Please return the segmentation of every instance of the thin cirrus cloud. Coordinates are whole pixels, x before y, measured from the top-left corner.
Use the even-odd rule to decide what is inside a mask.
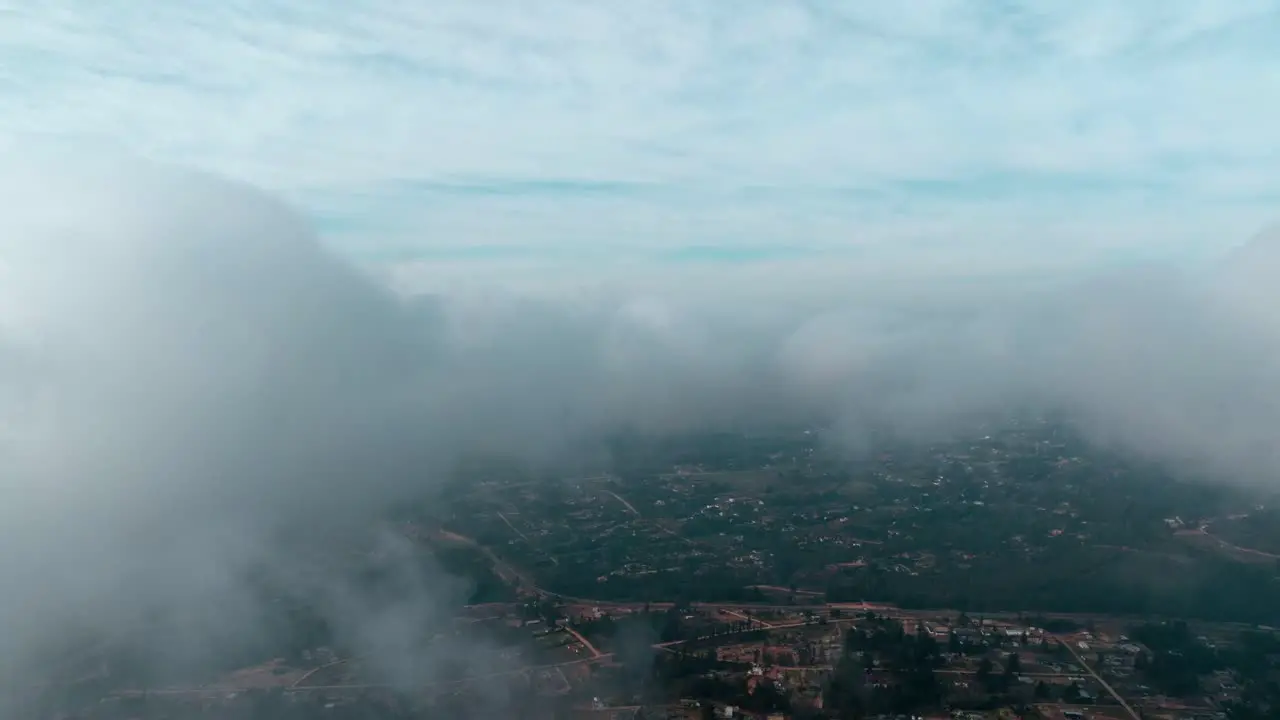
[[[905,4],[846,2],[438,2],[417,5],[378,0],[320,4],[289,0],[232,1],[214,4],[178,0],[144,8],[124,1],[53,1],[8,8],[0,25],[0,139],[15,145],[34,140],[114,145],[253,182],[294,200],[340,247],[356,253],[444,255],[656,252],[677,257],[698,248],[746,248],[749,253],[917,248],[922,239],[968,244],[975,253],[1023,244],[1022,252],[1171,252],[1212,249],[1239,241],[1273,217],[1280,120],[1280,3],[1272,1],[1123,3],[930,0]]]

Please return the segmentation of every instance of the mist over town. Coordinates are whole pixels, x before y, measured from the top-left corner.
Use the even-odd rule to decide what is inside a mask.
[[[1276,9],[1236,18],[1177,8],[1164,20],[1030,8],[1017,18],[987,18],[971,3],[938,3],[940,26],[897,15],[798,3],[731,16],[661,4],[631,12],[552,3],[543,16],[512,6],[480,13],[447,3],[424,15],[376,2],[352,11],[275,15],[291,2],[213,11],[180,2],[150,26],[110,25],[111,11],[72,2],[19,11],[0,33],[0,711],[12,718],[862,718],[863,717],[1269,718],[1280,707],[1280,233],[1271,224],[1270,177],[1235,144],[1270,142],[1253,122],[1277,110],[1264,99],[1222,117],[1234,131],[1201,138],[1188,103],[1157,89],[1224,101],[1230,84],[1260,88],[1280,58],[1247,42]],[[1005,39],[965,51],[951,72],[965,82],[940,100],[930,56],[974,36]],[[1040,130],[1002,135],[981,100],[1003,93],[1013,114]],[[1053,107],[1033,87],[1058,72],[1066,98]],[[877,102],[822,104],[824,94],[859,88]],[[1037,44],[1051,49],[1021,69],[993,69]],[[1185,74],[1192,60],[1218,74],[1217,84]],[[876,39],[838,52],[842,31]],[[1088,82],[1113,67],[1109,96]],[[1164,129],[1156,140],[1134,134],[1144,121]],[[743,48],[774,48],[770,65]],[[258,62],[259,74],[240,76],[236,63]]]

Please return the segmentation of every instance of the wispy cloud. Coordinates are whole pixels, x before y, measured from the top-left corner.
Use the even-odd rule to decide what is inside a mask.
[[[9,8],[0,24],[0,138],[7,142],[72,141],[121,145],[163,159],[207,167],[281,191],[312,212],[330,234],[358,252],[373,243],[417,246],[622,249],[736,244],[838,248],[934,237],[1005,247],[1010,244],[1201,248],[1238,241],[1272,216],[1279,193],[1280,3],[1269,0],[1150,3],[934,0],[899,4],[856,2],[584,2],[574,0],[410,3],[370,0],[320,4],[298,0],[174,1],[144,7],[118,0],[48,1]]]

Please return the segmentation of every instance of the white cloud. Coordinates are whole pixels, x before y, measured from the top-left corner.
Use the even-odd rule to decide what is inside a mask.
[[[435,575],[405,574],[383,596],[350,587],[340,569],[314,560],[329,547],[353,547],[347,534],[398,501],[430,495],[461,457],[497,450],[532,463],[602,465],[599,441],[620,427],[664,431],[827,420],[835,443],[864,444],[872,427],[919,439],[947,433],[972,417],[1017,406],[1063,408],[1092,436],[1171,464],[1176,473],[1274,487],[1280,461],[1273,442],[1280,412],[1280,325],[1276,321],[1280,236],[1262,237],[1215,272],[1124,272],[1082,285],[1094,272],[1069,272],[1061,258],[990,253],[979,263],[972,242],[916,245],[919,264],[872,256],[850,263],[807,257],[735,265],[572,262],[533,257],[516,262],[417,262],[390,269],[400,297],[321,249],[298,217],[253,189],[146,165],[58,158],[25,165],[6,155],[0,169],[0,468],[0,573],[13,589],[0,597],[0,654],[15,668],[46,676],[45,644],[77,629],[126,634],[155,609],[172,636],[148,631],[145,659],[166,670],[261,638],[270,621],[253,577],[266,577],[310,599],[354,646],[374,652],[403,683],[433,674],[459,648],[418,645],[450,599]],[[1023,268],[1038,261],[1045,273],[1011,273],[997,259]]]
[[[284,193],[304,206],[353,251],[391,244],[411,252],[428,235],[434,245],[625,248],[732,243],[837,246],[885,241],[939,224],[963,238],[1056,247],[1024,232],[1028,222],[1080,240],[1117,225],[1143,228],[1125,244],[1169,249],[1168,230],[1181,230],[1180,248],[1235,242],[1273,213],[1280,119],[1279,6],[1275,1],[1126,3],[1088,2],[686,2],[604,3],[577,0],[403,3],[374,0],[321,5],[293,0],[210,3],[178,0],[144,8],[130,2],[53,0],[10,8],[0,26],[0,142],[102,142],[226,173]],[[583,190],[591,183],[645,183],[642,189]],[[537,186],[548,180],[577,180],[577,188]]]

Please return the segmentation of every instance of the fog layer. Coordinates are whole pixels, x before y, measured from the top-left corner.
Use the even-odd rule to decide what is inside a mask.
[[[549,466],[578,460],[614,428],[674,431],[820,419],[853,448],[871,426],[921,438],[951,432],[970,416],[1026,403],[1069,410],[1098,439],[1189,468],[1209,480],[1274,484],[1279,462],[1272,438],[1280,422],[1280,330],[1271,278],[1280,268],[1276,239],[1261,238],[1219,266],[1192,275],[1156,268],[1088,274],[1076,269],[1049,277],[990,277],[961,266],[940,276],[801,262],[754,266],[580,272],[534,277],[504,268],[460,283],[452,268],[422,266],[401,275],[397,288],[325,251],[298,215],[258,191],[204,176],[139,164],[21,162],[0,169],[0,567],[7,584],[0,598],[0,655],[40,672],[42,643],[69,627],[120,629],[169,610],[175,631],[163,651],[195,652],[211,638],[253,632],[260,608],[243,578],[257,568],[324,596],[333,622],[381,653],[391,675],[418,649],[401,646],[401,626],[429,623],[448,589],[435,577],[406,576],[400,599],[364,598],[337,580],[307,576],[307,547],[363,527],[388,503],[430,493],[464,453],[500,451]],[[412,663],[429,674],[430,656]]]

